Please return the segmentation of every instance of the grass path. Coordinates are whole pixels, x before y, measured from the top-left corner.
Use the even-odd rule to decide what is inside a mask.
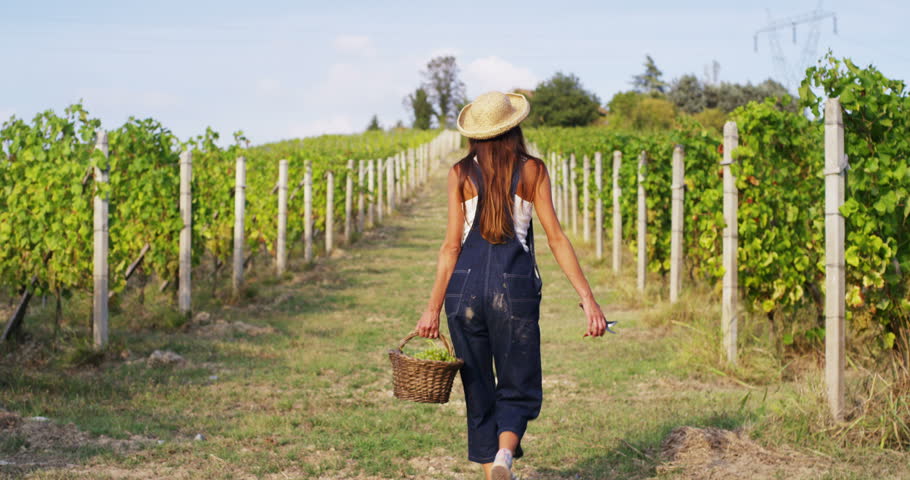
[[[132,331],[115,327],[111,337],[120,336],[127,360],[108,360],[94,368],[20,368],[0,363],[1,406],[24,417],[41,415],[97,435],[150,440],[145,448],[123,451],[102,446],[59,448],[58,461],[26,467],[0,466],[7,476],[37,478],[224,478],[425,479],[482,478],[466,459],[464,403],[458,379],[449,405],[406,403],[392,398],[387,352],[412,329],[427,298],[444,229],[445,205],[444,172],[436,171],[429,185],[351,248],[309,267],[292,263],[293,276],[282,282],[270,280],[266,264],[252,272],[250,298],[240,305],[219,305],[211,299],[196,299],[212,315],[208,326],[191,324],[178,331]],[[621,310],[631,277],[610,275],[605,263],[595,262],[591,247],[575,245],[598,298],[621,333],[600,339],[583,339],[584,323],[576,295],[548,251],[542,229],[538,228],[539,261],[544,283],[541,323],[544,376],[544,403],[540,418],[531,423],[523,444],[528,455],[516,464],[524,479],[689,478],[662,467],[661,443],[675,426],[687,425],[733,429],[759,421],[767,412],[767,403],[755,399],[762,394],[731,382],[693,380],[672,361],[678,347],[672,329],[647,327],[641,319],[647,309]],[[186,358],[185,365],[149,369],[143,360],[155,349],[170,349]],[[254,336],[227,328],[236,320],[275,331]],[[824,478],[857,478],[848,461]],[[0,458],[15,458],[15,444],[0,444]]]

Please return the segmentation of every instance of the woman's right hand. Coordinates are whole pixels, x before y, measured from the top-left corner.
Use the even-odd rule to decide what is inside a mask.
[[[417,324],[415,330],[419,336],[427,338],[438,338],[439,334],[439,326],[440,316],[438,311],[434,313],[430,310],[425,310]]]
[[[599,304],[592,298],[583,299],[579,306],[584,310],[587,320],[587,331],[584,335],[584,337],[590,336],[595,337],[603,336],[607,326],[607,322]]]

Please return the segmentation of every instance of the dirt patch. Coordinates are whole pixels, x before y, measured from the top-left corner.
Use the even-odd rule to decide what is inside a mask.
[[[830,470],[830,462],[818,457],[814,457],[784,448],[765,448],[750,439],[746,433],[741,430],[732,431],[709,427],[704,429],[686,426],[675,428],[663,442],[661,456],[667,462],[657,467],[658,475],[670,474],[675,479],[749,479],[782,478],[792,479],[817,478]]]
[[[275,333],[276,331],[272,326],[258,326],[239,321],[233,321],[231,322],[219,319],[211,323],[196,326],[192,329],[201,336],[210,337],[230,337],[239,334],[253,336]]]
[[[60,424],[44,417],[23,417],[11,412],[0,410],[0,469],[0,473],[20,473],[37,468],[67,466],[78,459],[80,452],[100,448],[121,453],[125,453],[138,450],[155,443],[155,439],[138,435],[133,435],[126,439],[116,439],[102,435],[95,436],[80,430],[73,424]]]
[[[450,480],[465,480],[477,478],[480,469],[472,465],[468,465],[466,461],[447,454],[443,451],[438,451],[439,455],[425,456],[412,458],[407,462],[412,466],[417,475],[406,477],[415,480],[443,479]]]

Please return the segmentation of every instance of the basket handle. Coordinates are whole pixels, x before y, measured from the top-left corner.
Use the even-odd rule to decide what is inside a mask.
[[[455,353],[451,345],[444,335],[440,331],[438,339],[441,340],[449,354],[454,357]],[[414,337],[418,336],[418,332],[415,330],[402,340],[397,350],[403,350],[404,346]]]

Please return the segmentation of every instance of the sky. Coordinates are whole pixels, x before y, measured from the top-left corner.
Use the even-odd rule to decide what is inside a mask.
[[[107,128],[116,128],[131,116],[156,118],[182,139],[203,133],[209,125],[227,138],[240,129],[254,144],[327,133],[362,132],[375,113],[383,127],[412,121],[402,99],[421,84],[421,71],[435,55],[455,55],[469,99],[489,90],[531,89],[557,72],[575,74],[604,104],[617,92],[630,89],[632,76],[642,71],[645,55],[652,56],[668,81],[690,72],[703,77],[706,65],[719,62],[719,81],[758,83],[770,77],[783,80],[773,62],[772,36],[760,34],[756,53],[752,34],[770,21],[821,9],[837,14],[837,35],[830,19],[814,24],[820,33],[813,59],[830,49],[839,57],[848,56],[861,65],[873,64],[891,78],[910,79],[910,29],[905,24],[910,17],[910,2],[903,0],[848,0],[698,1],[525,1],[521,2],[345,1],[196,1],[192,0],[42,1],[0,0],[0,123],[12,115],[27,119],[48,108],[59,112],[78,100]],[[813,24],[798,25],[796,46],[789,28],[778,33],[779,49],[792,67],[798,64]]]

